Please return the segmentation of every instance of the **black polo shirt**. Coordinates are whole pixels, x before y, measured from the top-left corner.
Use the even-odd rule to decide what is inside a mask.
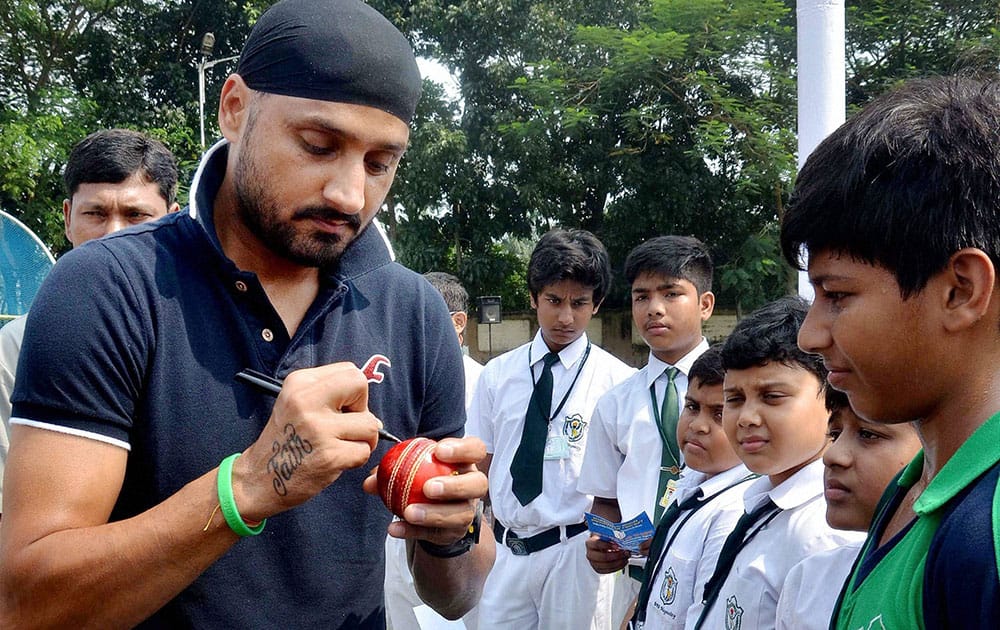
[[[235,373],[249,367],[281,378],[296,369],[343,361],[367,367],[370,385],[369,407],[398,437],[462,435],[465,416],[462,356],[443,299],[422,277],[393,262],[377,230],[367,228],[345,252],[337,268],[322,271],[320,292],[291,340],[255,274],[241,271],[223,254],[212,223],[212,203],[224,174],[227,147],[221,143],[207,155],[193,186],[194,202],[186,211],[91,242],[65,255],[51,272],[31,310],[12,400],[14,422],[79,434],[130,449],[125,480],[111,520],[124,519],[149,509],[257,438],[270,415],[273,398],[234,380]],[[271,518],[261,536],[240,542],[146,624],[151,627],[262,628],[383,628],[383,544],[390,515],[378,498],[363,493],[360,483],[390,445],[381,442],[368,465],[346,473],[319,495],[300,506]]]

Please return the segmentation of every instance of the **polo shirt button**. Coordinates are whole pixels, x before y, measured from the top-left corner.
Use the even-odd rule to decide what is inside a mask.
[[[261,333],[262,337],[265,341],[269,342],[273,341],[274,335],[270,329],[264,328]]]
[[[240,292],[245,292],[247,291],[247,287],[246,283],[240,280],[239,280],[235,282],[235,288]]]

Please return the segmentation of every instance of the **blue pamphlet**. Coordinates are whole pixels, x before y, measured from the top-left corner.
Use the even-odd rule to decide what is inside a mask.
[[[654,533],[654,528],[647,514],[643,512],[629,520],[618,523],[613,522],[603,517],[587,512],[584,517],[591,533],[597,535],[602,539],[616,544],[620,547],[633,553],[638,553],[640,544],[651,538]]]

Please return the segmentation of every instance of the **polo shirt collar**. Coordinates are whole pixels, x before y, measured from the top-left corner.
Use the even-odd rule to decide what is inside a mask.
[[[934,477],[914,504],[914,512],[919,515],[926,515],[939,509],[997,463],[1000,459],[1000,451],[997,447],[1000,442],[1000,411],[992,416],[969,437]],[[923,450],[914,459],[904,470],[898,482],[899,486],[910,487],[920,478],[923,467]]]
[[[203,156],[192,181],[188,212],[190,217],[205,226],[206,215],[211,215],[214,199],[220,187],[226,170],[228,153],[228,140],[222,139],[208,149]],[[209,216],[207,225],[211,225],[211,220]],[[214,237],[214,228],[210,232]]]
[[[587,334],[583,333],[579,338],[563,349],[558,354],[559,362],[567,369],[573,366],[582,356],[586,350],[589,340]],[[545,355],[550,351],[543,338],[541,329],[539,329],[531,343],[530,351],[531,355],[531,367],[540,362]]]
[[[663,374],[665,370],[671,367],[675,367],[686,377],[689,373],[692,365],[702,353],[708,349],[709,345],[707,339],[703,337],[699,344],[680,359],[675,365],[671,365],[655,357],[651,352],[647,363],[646,378],[646,386],[649,387]]]
[[[238,271],[233,263],[225,256],[215,228],[213,219],[214,201],[225,177],[228,160],[229,141],[222,139],[210,148],[203,157],[192,181],[188,212],[189,216],[202,228],[218,255],[227,261],[234,271]],[[373,224],[369,224],[347,248],[335,268],[321,270],[321,274],[335,280],[344,280],[353,278],[392,261],[392,256],[386,241]]]

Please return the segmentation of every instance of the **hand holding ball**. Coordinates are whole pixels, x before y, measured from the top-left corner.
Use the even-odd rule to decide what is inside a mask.
[[[423,492],[424,483],[434,477],[460,474],[455,465],[440,461],[433,455],[438,442],[427,438],[417,437],[402,442],[392,447],[381,460],[377,472],[378,489],[383,502],[393,513],[401,518],[406,507],[415,503],[434,503],[434,499],[428,499]]]

